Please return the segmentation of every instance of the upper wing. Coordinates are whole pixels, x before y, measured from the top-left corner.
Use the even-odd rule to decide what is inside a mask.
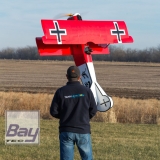
[[[132,37],[128,35],[128,31],[126,25],[124,21],[92,21],[64,20],[41,20],[43,31],[45,36],[42,39],[45,44],[85,44],[89,42],[93,42],[95,44],[106,44],[111,43],[109,44],[116,43],[132,43],[133,41]]]

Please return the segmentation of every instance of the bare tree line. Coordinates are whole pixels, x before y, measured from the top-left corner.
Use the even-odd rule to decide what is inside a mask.
[[[125,49],[121,47],[111,46],[109,47],[110,51],[110,54],[106,55],[93,55],[93,60],[100,61],[112,61],[131,62],[160,62],[160,45],[157,47],[153,47],[146,49],[141,50],[137,49]],[[0,59],[12,59],[31,60],[73,60],[73,57],[71,56],[39,56],[38,52],[37,47],[31,46],[26,46],[28,47],[18,48],[7,48],[0,50]]]

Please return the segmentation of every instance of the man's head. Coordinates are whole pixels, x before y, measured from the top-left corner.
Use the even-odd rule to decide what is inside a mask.
[[[68,80],[71,81],[78,81],[80,78],[80,71],[78,67],[74,66],[70,66],[67,71],[67,74],[66,75]]]

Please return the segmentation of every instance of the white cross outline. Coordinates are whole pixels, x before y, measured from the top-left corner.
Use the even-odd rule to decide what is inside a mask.
[[[59,25],[57,21],[53,21],[55,29],[49,29],[50,36],[51,35],[56,35],[57,39],[57,43],[60,44],[62,44],[62,40],[61,35],[67,35],[67,33],[66,29],[60,29]],[[52,33],[52,31],[57,31],[57,30],[58,29],[58,31],[64,31],[65,32],[60,34],[56,33]],[[56,29],[56,25],[57,23],[57,27],[59,28],[57,28]],[[60,37],[60,42],[59,40]],[[59,37],[58,38],[58,36],[59,36]]]
[[[120,30],[117,22],[113,22],[116,29],[111,29],[110,32],[111,30],[111,35],[116,35],[117,37],[118,43],[122,43],[121,36],[122,35],[126,35],[125,32],[125,30]],[[116,34],[118,33],[113,33],[113,31],[122,31],[125,33]],[[117,24],[117,28],[116,26]],[[119,39],[120,37],[120,41]],[[118,29],[119,30],[117,30],[117,29]]]

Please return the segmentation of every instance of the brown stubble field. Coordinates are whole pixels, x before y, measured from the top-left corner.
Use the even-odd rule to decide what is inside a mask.
[[[160,64],[154,63],[140,63],[118,62],[102,62],[104,61],[98,62],[94,62],[95,70],[98,82],[106,92],[110,96],[130,98],[142,99],[146,99],[151,98],[160,99]],[[67,81],[65,76],[66,70],[69,66],[74,65],[74,61],[42,61],[36,60],[38,61],[6,60],[0,60],[0,91],[10,91],[36,93],[54,93],[57,88],[61,86],[66,84]]]

